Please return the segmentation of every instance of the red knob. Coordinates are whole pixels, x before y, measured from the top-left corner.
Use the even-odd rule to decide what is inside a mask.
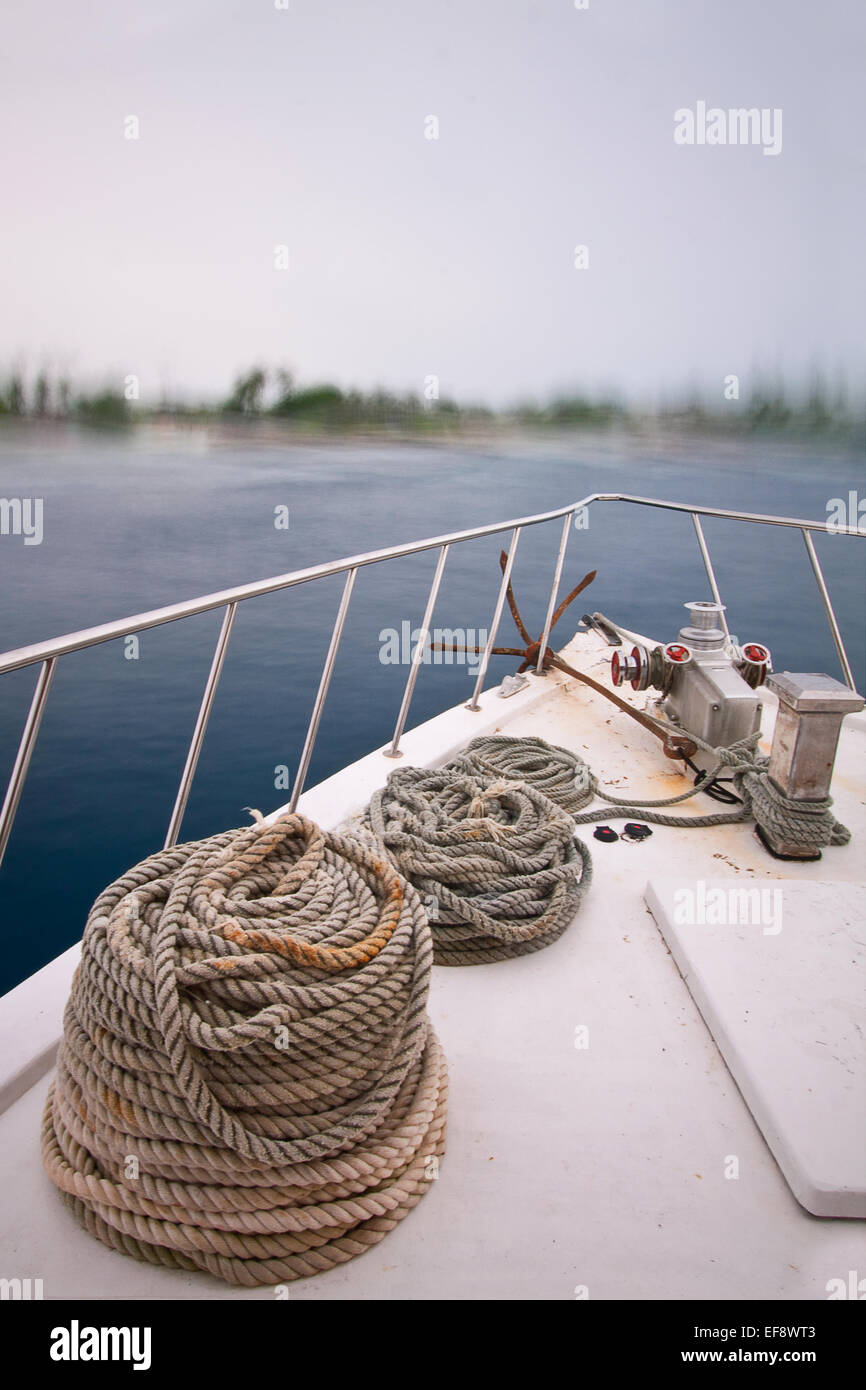
[[[748,643],[743,648],[743,655],[749,661],[758,664],[766,663],[770,657],[768,649],[760,644],[754,643]]]
[[[689,648],[683,644],[671,643],[665,647],[665,656],[671,661],[680,664],[688,662],[691,658],[691,652]]]

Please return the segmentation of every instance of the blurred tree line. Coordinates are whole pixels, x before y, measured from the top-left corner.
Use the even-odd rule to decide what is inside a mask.
[[[17,367],[0,380],[0,417],[76,421],[91,425],[122,426],[149,419],[169,418],[206,422],[213,419],[282,421],[299,429],[348,432],[367,429],[401,429],[417,431],[492,425],[566,429],[623,427],[638,428],[654,423],[692,430],[725,431],[853,432],[864,426],[864,410],[853,411],[843,386],[831,390],[817,372],[806,390],[794,394],[779,383],[756,383],[742,401],[712,401],[694,391],[648,410],[631,407],[612,397],[591,398],[581,393],[561,394],[546,403],[526,402],[497,413],[481,405],[461,405],[447,397],[427,399],[416,393],[345,390],[327,382],[299,388],[290,372],[256,365],[238,375],[227,397],[217,404],[195,405],[163,397],[158,404],[143,404],[115,385],[107,384],[93,393],[74,390],[67,376],[52,378],[42,369],[30,383]]]

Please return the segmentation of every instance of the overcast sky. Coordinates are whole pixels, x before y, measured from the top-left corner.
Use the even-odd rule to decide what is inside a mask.
[[[236,369],[256,361],[291,367],[301,379],[417,390],[434,373],[446,394],[500,403],[561,388],[675,394],[691,382],[719,391],[729,372],[748,384],[755,369],[803,377],[813,364],[864,381],[864,186],[866,6],[856,0],[596,0],[580,11],[570,0],[289,0],[286,11],[270,0],[5,0],[0,45],[0,366],[62,367],[78,378],[106,372],[138,374],[144,399],[168,390],[214,396],[225,391]],[[765,156],[761,145],[683,146],[674,143],[674,111],[699,103],[782,110],[782,152]],[[289,270],[275,269],[274,247],[288,246]],[[577,244],[588,246],[589,266],[574,269]],[[139,139],[125,139],[129,115],[139,121]]]

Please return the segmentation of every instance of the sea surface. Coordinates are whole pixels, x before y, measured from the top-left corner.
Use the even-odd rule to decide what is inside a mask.
[[[23,536],[0,535],[0,651],[216,590],[367,550],[560,507],[595,491],[624,491],[663,499],[825,520],[832,498],[866,497],[863,450],[831,443],[785,439],[715,440],[584,434],[478,443],[321,442],[289,444],[148,429],[119,433],[20,429],[0,431],[0,497],[43,499],[42,544],[25,545]],[[0,992],[8,989],[79,938],[90,903],[105,884],[162,844],[221,620],[217,612],[142,633],[137,656],[122,639],[61,659],[0,879]],[[343,583],[336,577],[241,604],[181,835],[188,840],[247,822],[246,807],[272,810],[289,798],[280,784],[296,767]],[[595,504],[586,529],[571,531],[561,593],[592,568],[599,573],[554,634],[562,645],[583,612],[597,610],[661,640],[672,640],[685,619],[684,601],[710,597],[690,517],[618,504]],[[307,785],[388,741],[401,699],[407,668],[381,661],[385,631],[421,621],[436,554],[432,552],[360,570]],[[705,529],[733,634],[770,645],[776,668],[841,673],[799,532],[708,519]],[[452,547],[433,626],[486,629],[499,583],[499,537]],[[822,533],[815,540],[859,686],[866,682],[864,627],[866,542]],[[558,521],[523,532],[514,571],[515,592],[530,630],[541,633],[561,525]],[[0,790],[4,789],[37,675],[33,667],[0,677]],[[423,667],[409,719],[410,726],[468,697],[474,679],[464,665]],[[487,679],[494,685],[516,662],[497,657]],[[519,645],[506,610],[498,641]]]

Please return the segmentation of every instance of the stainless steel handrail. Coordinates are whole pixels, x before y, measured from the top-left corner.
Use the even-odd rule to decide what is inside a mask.
[[[43,715],[58,656],[219,608],[224,609],[224,617],[178,790],[165,845],[175,844],[195,773],[238,603],[342,572],[347,577],[307,731],[290,803],[294,810],[304,786],[355,580],[359,568],[439,548],[440,554],[423,621],[421,639],[416,647],[390,751],[394,757],[405,725],[442,572],[450,546],[511,530],[512,538],[481,665],[468,709],[475,711],[489,663],[522,529],[562,518],[564,522],[536,670],[541,671],[560,581],[568,533],[575,513],[597,502],[619,502],[690,514],[714,599],[721,602],[712,563],[699,518],[708,517],[798,529],[802,534],[846,683],[855,689],[851,668],[810,532],[829,530],[827,523],[680,503],[619,493],[594,493],[564,508],[373,551],[232,588],[65,635],[0,654],[0,675],[40,662],[42,665],[0,813],[0,864],[6,848]],[[834,526],[833,534],[863,536],[864,532],[853,526]]]
[[[591,498],[585,499],[585,505],[592,501],[619,501],[644,506],[745,522],[825,532],[830,530],[827,521],[820,522],[807,519],[781,517],[768,514],[753,513],[673,502],[634,495],[606,493],[602,494],[593,494]],[[833,534],[845,534],[863,537],[866,533],[853,526],[833,526]],[[575,509],[583,504],[577,503]]]
[[[173,847],[176,843],[197,766],[203,740],[210,715],[237,609],[237,603],[231,603],[226,608],[200,707],[165,841],[164,848]]]
[[[541,524],[573,513],[596,502],[621,502],[724,519],[780,526],[809,531],[828,531],[828,523],[796,518],[784,518],[673,502],[618,493],[594,493],[565,507],[540,514],[439,536],[408,544],[365,553],[216,592],[191,600],[67,634],[0,654],[0,675],[22,667],[227,605],[389,559],[394,559],[507,531]],[[836,526],[833,534],[864,536],[857,528]]]
[[[841,665],[849,688],[855,690],[856,686],[831,601],[821,566],[808,530],[803,527],[802,535],[817,584]]]
[[[514,528],[538,525],[561,517],[592,500],[588,498],[584,502],[522,519],[480,527],[360,554],[343,559],[291,572],[265,580],[249,583],[83,630],[0,654],[0,675],[51,657],[63,655],[121,637],[248,599],[283,590],[321,578],[387,560],[400,558],[433,549],[500,533]]]
[[[310,720],[289,805],[291,812],[295,810],[304,785],[317,735],[323,708],[331,680],[344,625],[357,573],[357,566],[348,571],[321,676],[316,698]]]
[[[730,633],[725,613],[725,607],[722,602],[711,559],[700,520],[697,514],[693,512],[692,518],[698,542],[714,601],[720,606],[720,619],[726,637],[730,640]]]
[[[479,712],[478,697],[483,685],[496,637],[515,559],[522,528],[518,524],[513,531],[506,563],[504,567],[496,604],[478,674],[471,699],[465,707],[468,711]]]
[[[39,675],[13,767],[0,816],[0,864],[4,855],[35,745],[56,665],[56,658],[49,658],[44,663]]]
[[[441,548],[427,602],[418,641],[411,657],[409,673],[395,727],[392,743],[385,756],[395,759],[402,757],[399,747],[415,686],[429,636],[431,620],[450,546],[446,544]]]
[[[562,530],[555,568],[542,635],[539,645],[539,651],[536,668],[536,674],[540,676],[544,674],[544,659],[552,624],[569,534],[574,519],[572,514],[565,518]]]

